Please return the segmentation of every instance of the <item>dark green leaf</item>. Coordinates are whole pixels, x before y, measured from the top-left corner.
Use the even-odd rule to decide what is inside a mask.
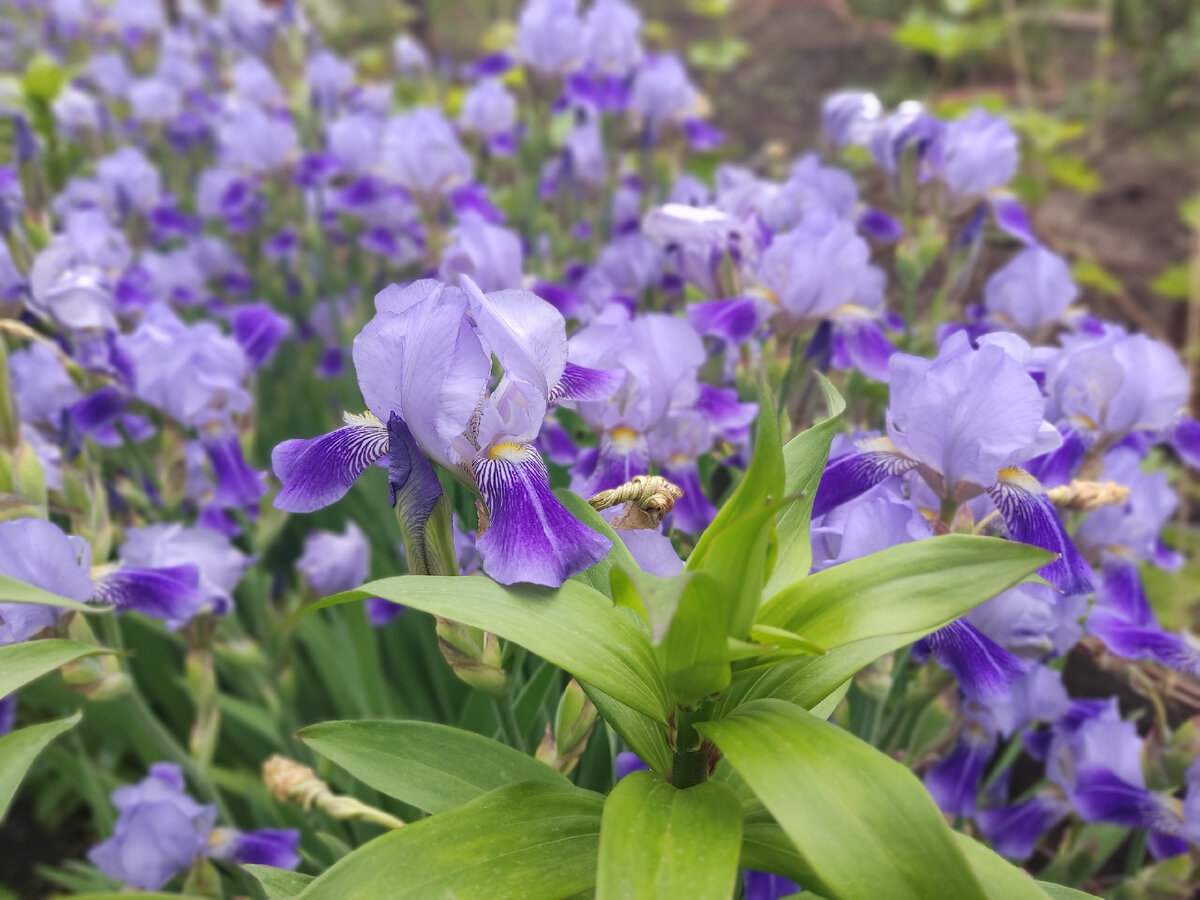
[[[564,791],[544,785],[520,784],[498,789],[462,806],[383,834],[345,857],[320,876],[300,895],[307,900],[393,900],[461,897],[494,900],[521,900],[569,897],[594,885],[603,800],[600,796],[579,790]]]
[[[741,807],[735,795],[723,784],[709,781],[680,791],[652,772],[638,771],[622,779],[607,798],[603,811],[596,893],[598,900],[617,900],[621,898],[690,898],[694,900],[726,900],[731,896],[737,874],[741,828]]]
[[[761,700],[744,706],[727,719],[696,724],[697,730],[716,744],[793,841],[808,871],[800,883],[828,896],[843,898],[919,898],[942,896],[965,900],[984,897],[934,802],[919,780],[905,767],[841,729],[781,700]]]
[[[634,710],[591,685],[580,683],[584,690],[597,708],[600,715],[638,756],[653,770],[665,776],[670,773],[672,764],[671,752],[667,744],[667,729],[662,723]]]
[[[604,559],[573,578],[589,585],[605,595],[611,597],[610,574],[615,567],[622,567],[632,570],[639,568],[630,551],[614,530],[586,500],[569,490],[561,489],[554,493],[572,515],[589,528],[606,536],[612,541],[612,547]]]
[[[483,577],[437,576],[399,576],[369,583],[355,591],[336,595],[311,606],[310,610],[371,596],[376,596],[486,631],[515,642],[641,712],[664,722],[670,700],[648,636],[625,610],[618,609],[608,598],[585,584],[569,581],[556,590],[527,585],[505,587]]]
[[[314,750],[341,766],[358,780],[390,796],[431,813],[441,812],[468,802],[496,788],[519,782],[542,782],[568,789],[571,784],[561,773],[534,758],[484,736],[440,724],[411,721],[340,721],[308,726],[297,735]]]
[[[28,770],[40,752],[56,737],[75,726],[81,720],[81,712],[70,717],[47,723],[28,726],[0,738],[0,822],[4,819],[15,793]]]
[[[28,641],[0,646],[0,697],[6,696],[25,684],[65,664],[84,657],[110,653],[114,651],[92,645],[67,640],[47,639]]]
[[[1069,887],[1049,882],[1037,881],[1037,885],[1043,894],[1055,900],[1094,900],[1094,895]]]

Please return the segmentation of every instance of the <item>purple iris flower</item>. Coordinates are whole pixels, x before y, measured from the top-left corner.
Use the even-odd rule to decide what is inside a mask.
[[[249,372],[249,363],[241,347],[210,321],[186,325],[165,305],[157,304],[149,308],[135,331],[118,339],[118,347],[132,362],[134,373],[133,393],[140,399],[157,407],[182,423],[196,427],[228,421],[231,415],[248,411],[252,398],[243,383]]]
[[[147,213],[163,198],[162,175],[138,148],[127,146],[99,160],[96,165],[97,178],[106,195],[106,207],[114,212],[133,211]]]
[[[183,111],[183,101],[181,89],[164,78],[157,76],[152,76],[134,81],[128,88],[128,98],[134,120],[144,124],[162,125],[176,118]]]
[[[946,124],[931,116],[919,102],[909,100],[902,103],[891,113],[879,119],[867,132],[867,146],[876,162],[892,179],[899,176],[902,163],[906,158],[915,158],[920,173],[920,166],[939,143]]]
[[[362,113],[346,113],[330,122],[326,131],[327,150],[337,162],[341,170],[350,173],[366,173],[376,168],[380,162],[384,122],[378,116]]]
[[[129,89],[131,82],[131,74],[123,56],[115,52],[93,54],[87,62],[84,72],[84,78],[109,97],[123,97]]]
[[[595,0],[584,19],[583,40],[583,52],[585,64],[597,72],[620,76],[628,75],[641,61],[643,52],[639,37],[642,23],[641,17],[637,10],[623,0]]]
[[[309,88],[314,105],[319,110],[328,113],[336,109],[341,98],[355,85],[355,67],[327,50],[320,50],[312,55],[305,66],[305,78]]]
[[[440,491],[428,459],[479,492],[489,518],[476,543],[486,572],[501,583],[528,582],[554,586],[599,560],[609,550],[609,541],[576,521],[551,493],[545,463],[532,445],[551,402],[572,397],[608,396],[616,382],[611,373],[590,370],[569,362],[564,320],[554,307],[529,292],[512,290],[484,294],[464,275],[464,290],[429,279],[386,289],[376,297],[377,314],[354,341],[354,359],[368,414],[347,418],[347,426],[317,439],[285,441],[273,452],[273,466],[284,487],[275,502],[281,509],[309,512],[339,499],[370,464],[389,453],[394,500],[402,490],[418,493],[412,504],[427,517]],[[488,391],[493,355],[505,370],[500,382]]]
[[[994,750],[996,734],[968,708],[963,730],[950,753],[929,769],[924,776],[925,786],[943,812],[957,816],[974,816],[976,812],[976,798],[985,768]]]
[[[1042,836],[1070,813],[1071,805],[1053,790],[1040,792],[1029,799],[1012,805],[979,810],[976,819],[981,831],[996,852],[1010,859],[1023,860],[1031,855]]]
[[[114,330],[116,326],[113,286],[116,275],[130,263],[131,252],[123,234],[115,229],[99,210],[80,210],[70,214],[65,223],[64,231],[39,253],[35,259],[29,275],[30,304],[34,311],[50,318],[62,327],[74,330]]]
[[[777,231],[785,230],[799,222],[805,212],[817,208],[827,209],[844,219],[852,218],[858,205],[858,191],[856,182],[848,172],[837,167],[824,165],[816,154],[808,153],[795,162],[776,199],[766,211],[768,226]]]
[[[933,535],[932,527],[916,506],[904,496],[895,480],[889,480],[870,489],[854,499],[835,508],[813,520],[811,531],[814,570],[819,570],[877,552],[899,544],[923,539]]]
[[[77,601],[86,601],[92,598],[94,587],[90,574],[91,554],[89,544],[81,538],[67,535],[52,523],[41,519],[25,518],[0,522],[0,573],[9,577]],[[43,629],[53,627],[58,620],[60,610],[49,606],[0,602],[0,645],[28,640]]]
[[[143,609],[146,614],[166,619],[169,625],[181,624],[207,607],[218,615],[226,612],[232,607],[232,592],[253,560],[232,545],[225,535],[205,527],[161,523],[128,530],[125,541],[120,550],[120,560],[126,566],[144,570],[155,569],[173,572],[189,567],[195,570],[196,578],[191,591],[171,598],[172,604],[158,613]],[[182,584],[183,573],[178,573]]]
[[[733,216],[713,207],[693,207],[669,202],[648,212],[642,222],[642,232],[662,248],[667,259],[678,275],[713,298],[721,295],[718,276],[722,261],[728,258],[739,266],[752,267],[758,256],[757,237],[750,228]]]
[[[1178,422],[1188,396],[1188,375],[1173,349],[1142,334],[1129,334],[1119,326],[1103,324],[1097,333],[1080,332],[1061,338],[1062,350],[1047,364],[1045,380],[1048,415],[1110,444],[1135,431],[1164,432]]]
[[[680,59],[675,54],[663,54],[648,58],[642,64],[634,77],[631,88],[628,109],[636,116],[654,133],[667,124],[680,122],[695,114],[698,100],[698,92],[692,84]]]
[[[1016,586],[990,599],[966,614],[965,618],[988,638],[1021,659],[1033,659],[1066,653],[1084,635],[1080,621],[1087,612],[1088,600],[1086,595],[1063,596],[1047,585],[1029,583]]]
[[[976,108],[963,117],[947,124],[934,142],[929,154],[930,165],[951,194],[958,198],[982,195],[1009,182],[1016,173],[1019,162],[1019,138],[1005,119]]]
[[[1079,525],[1074,539],[1090,558],[1099,560],[1111,556],[1163,564],[1163,555],[1159,535],[1172,517],[1178,501],[1175,491],[1169,486],[1167,472],[1147,472],[1142,469],[1143,454],[1131,447],[1117,446],[1104,455],[1100,477],[1131,489],[1125,504],[1103,507],[1088,513]]]
[[[320,530],[310,532],[305,541],[303,552],[295,566],[317,596],[327,596],[356,588],[365,582],[369,572],[370,546],[366,537],[354,522],[348,522],[342,533]]]
[[[417,74],[429,70],[431,64],[428,53],[419,41],[407,32],[398,36],[392,44],[392,54],[395,65],[398,72],[405,75]]]
[[[826,139],[835,147],[854,145],[865,146],[872,130],[883,113],[882,103],[874,93],[861,90],[847,90],[834,93],[825,98],[822,104],[821,114],[822,130]]]
[[[56,124],[61,133],[76,138],[84,137],[88,132],[98,132],[103,130],[104,121],[102,107],[91,94],[73,85],[66,85],[55,98],[52,104],[52,110]]]
[[[763,254],[759,271],[759,280],[778,301],[781,316],[796,325],[828,318],[836,309],[854,301],[870,267],[870,247],[857,233],[853,225],[825,209],[817,209],[806,215],[795,229],[777,236]]]
[[[250,467],[244,457],[238,435],[231,430],[206,437],[204,443],[205,452],[210,462],[216,482],[214,501],[220,508],[241,508],[252,510],[257,509],[258,501],[267,491],[261,473]]]
[[[248,56],[240,59],[232,66],[229,73],[235,94],[257,105],[269,109],[284,107],[287,101],[285,93],[269,67],[256,57]]]
[[[522,283],[523,251],[519,236],[507,228],[489,223],[480,215],[470,212],[461,216],[458,224],[453,230],[453,241],[445,248],[438,277],[445,282],[456,283],[465,274],[485,292],[520,287]]]
[[[1060,558],[1042,569],[1045,577],[1067,593],[1087,593],[1092,576],[1039,483],[1016,466],[1060,446],[1063,438],[1043,417],[1044,403],[1039,387],[1005,345],[1026,346],[1018,339],[984,337],[974,350],[963,332],[948,338],[934,361],[899,353],[891,357],[891,400],[887,414],[887,438],[865,443],[861,452],[840,458],[829,465],[815,497],[814,517],[824,513],[894,475],[915,470],[942,502],[956,505],[986,493],[1007,526],[1010,537],[1060,553]]]
[[[648,766],[633,751],[623,751],[618,753],[614,760],[614,773],[617,780],[621,779],[635,771],[648,770]]]
[[[515,97],[507,90],[498,78],[484,78],[471,87],[464,97],[459,123],[463,131],[478,135],[487,141],[493,152],[508,154],[515,150],[514,131],[517,119],[517,106]]]
[[[1031,246],[1020,251],[1005,265],[990,276],[985,287],[984,302],[988,312],[1025,334],[1030,334],[1043,327],[1059,321],[1079,293],[1064,258],[1041,246]]]
[[[137,785],[126,785],[114,791],[111,798],[118,811],[113,835],[89,851],[88,858],[107,875],[124,883],[148,890],[159,890],[173,877],[189,868],[204,855],[217,814],[215,807],[199,804],[186,793],[182,773],[178,766],[168,763],[158,763],[150,767],[149,775]]]
[[[231,101],[217,123],[216,134],[220,161],[223,166],[251,174],[266,174],[277,171],[294,160],[298,153],[299,145],[296,129],[287,114],[268,112],[253,104]]]
[[[528,0],[520,14],[516,39],[518,52],[526,64],[538,72],[548,75],[562,74],[582,62],[583,50],[583,23],[577,12],[578,0]]]
[[[382,163],[388,175],[399,185],[417,196],[426,197],[436,196],[472,178],[473,166],[471,156],[462,148],[452,125],[438,109],[422,107],[389,120],[383,134]]]
[[[625,372],[618,390],[575,403],[582,417],[601,433],[599,447],[582,455],[573,472],[585,495],[612,488],[648,471],[649,456],[648,433],[665,422],[670,412],[695,407],[700,395],[696,375],[706,356],[700,337],[685,321],[665,314],[649,314],[631,319],[617,306],[606,316],[597,318],[570,339],[572,355],[589,367]]]
[[[8,364],[10,377],[19,415],[22,422],[45,426],[56,431],[63,425],[63,413],[80,398],[80,391],[65,369],[58,354],[47,344],[39,341],[9,353]]]

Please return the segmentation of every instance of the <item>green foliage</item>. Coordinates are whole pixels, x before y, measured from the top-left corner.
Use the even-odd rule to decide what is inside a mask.
[[[620,782],[606,799],[602,817],[596,892],[597,900],[635,900],[646,897],[686,897],[698,900],[728,900],[737,874],[742,825],[740,804],[730,788],[715,781],[680,790],[651,772],[634,772]]]
[[[0,738],[0,822],[4,819],[13,798],[24,776],[37,757],[50,742],[79,723],[82,713],[77,713],[70,717],[49,723],[27,726]]]
[[[25,684],[68,663],[79,659],[114,652],[94,645],[65,640],[47,639],[10,644],[0,647],[0,697],[6,696]]]

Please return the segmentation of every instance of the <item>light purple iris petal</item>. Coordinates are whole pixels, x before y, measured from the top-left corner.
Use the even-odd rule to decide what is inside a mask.
[[[353,353],[360,388],[369,408],[382,421],[388,421],[392,412],[399,413],[426,454],[449,468],[457,463],[450,450],[452,442],[465,432],[478,407],[490,375],[491,365],[467,316],[468,299],[460,289],[425,280],[402,289],[391,286],[376,297],[377,313],[354,340]]]
[[[931,485],[941,496],[964,500],[996,484],[998,471],[1054,449],[1062,439],[1044,420],[1044,401],[1040,389],[1018,361],[1000,346],[988,345],[972,351],[966,334],[959,332],[948,339],[934,361],[899,353],[891,356],[891,401],[887,416],[888,435],[900,453],[922,464],[922,474],[944,483]]]
[[[950,192],[959,197],[984,194],[1007,183],[1015,174],[1019,162],[1018,137],[1006,120],[975,108],[965,116],[948,124],[934,144],[931,154],[933,167]]]
[[[953,815],[974,816],[976,808],[976,796],[985,767],[993,751],[994,739],[969,727],[949,754],[925,773],[924,784],[942,811]]]
[[[388,624],[404,612],[405,606],[377,597],[370,597],[365,601],[368,618],[373,626],[380,627]]]
[[[708,301],[690,304],[686,310],[686,318],[695,330],[702,335],[718,338],[733,346],[737,346],[749,338],[757,328],[760,320],[758,306],[754,300],[749,298],[732,298],[734,299]]]
[[[438,109],[421,107],[389,120],[383,133],[382,162],[387,172],[399,185],[418,195],[437,195],[470,180],[473,170],[472,159],[459,142],[452,125]]]
[[[632,433],[628,436],[623,436],[615,441],[611,433],[606,433],[601,436],[598,455],[595,459],[594,468],[586,481],[585,494],[590,495],[601,491],[615,488],[630,481],[634,476],[647,474],[649,470],[649,449],[645,435]],[[631,431],[626,428],[621,431]]]
[[[916,463],[893,452],[877,451],[848,454],[830,463],[823,474],[815,496],[812,514],[814,518],[825,514],[844,503],[851,500],[891,477],[902,474],[916,467]]]
[[[1074,429],[1067,428],[1062,431],[1063,443],[1055,450],[1030,460],[1025,466],[1026,470],[1044,486],[1053,487],[1068,484],[1077,472],[1085,457],[1090,443],[1081,433]]]
[[[1200,677],[1200,650],[1182,635],[1165,631],[1155,625],[1138,625],[1130,622],[1113,611],[1097,608],[1087,618],[1087,630],[1101,639],[1112,652],[1127,659],[1150,659],[1172,669]]]
[[[210,844],[209,857],[228,861],[239,865],[250,864],[270,866],[277,869],[294,870],[302,860],[297,851],[301,832],[294,829],[261,829],[249,831],[240,831],[228,828],[214,829]]]
[[[497,291],[519,287],[522,283],[523,253],[521,241],[516,233],[499,225],[489,223],[485,218],[473,212],[460,214],[459,224],[452,230],[453,240],[445,249],[438,275],[441,280],[450,283],[461,283],[464,277],[478,284],[482,291]]]
[[[934,632],[921,641],[941,666],[955,676],[965,696],[974,701],[985,704],[1002,700],[1009,695],[1012,685],[1027,670],[1023,663],[965,619],[959,619]]]
[[[532,0],[524,5],[518,21],[517,46],[520,56],[530,67],[543,74],[558,74],[578,64],[582,56],[583,24],[577,13],[578,0]]]
[[[815,519],[811,529],[814,569],[823,569],[904,543],[932,536],[932,527],[912,501],[903,495],[896,484],[880,484],[852,500]]]
[[[85,601],[93,596],[93,584],[88,572],[91,562],[89,545],[81,539],[67,535],[51,522],[40,519],[23,518],[0,522],[0,573],[15,579],[74,600]],[[55,608],[37,605],[0,603],[0,644],[26,640],[44,628],[52,626],[58,619],[59,611]]]
[[[1012,237],[1027,245],[1034,245],[1038,243],[1023,205],[1014,197],[1003,194],[992,195],[989,201],[993,219],[997,227]]]
[[[295,439],[282,442],[272,451],[272,469],[284,487],[275,499],[275,507],[292,512],[312,512],[339,500],[369,466],[387,454],[389,445],[388,433],[384,427],[371,425],[349,425],[313,439]]]
[[[1011,323],[1020,331],[1028,333],[1060,320],[1079,292],[1066,261],[1060,256],[1039,245],[1024,248],[990,276],[985,286],[984,303],[989,313]]]
[[[651,574],[666,577],[677,575],[683,571],[683,563],[668,537],[655,529],[623,529],[616,532],[642,570]]]
[[[370,559],[370,547],[367,538],[354,522],[348,522],[342,533],[321,530],[310,532],[305,541],[303,553],[296,563],[296,570],[302,574],[315,594],[325,596],[354,589],[363,583],[368,576]]]
[[[556,587],[569,577],[585,570],[603,558],[611,548],[610,540],[586,527],[572,516],[551,493],[546,465],[532,447],[518,448],[519,460],[500,456],[475,460],[474,470],[480,492],[489,512],[490,524],[476,542],[485,571],[495,580],[503,584],[522,582]]]
[[[1030,856],[1042,836],[1067,815],[1070,810],[1069,804],[1049,794],[1039,794],[1032,798],[1010,806],[980,810],[977,815],[977,821],[983,834],[996,852],[1010,859],[1023,860]]]
[[[186,622],[196,615],[208,599],[200,589],[200,573],[195,565],[186,564],[161,568],[144,568],[132,566],[123,566],[105,577],[97,584],[96,599],[109,603],[124,612],[136,611],[150,617],[172,622]]]
[[[1052,653],[1059,654],[1067,652],[1084,634],[1079,622],[1088,608],[1088,598],[1083,595],[1063,596],[1048,585],[1029,583],[1019,585],[995,596],[966,614],[968,620],[994,641],[1023,659],[1038,658]]]
[[[1016,469],[1016,474],[1007,475],[988,492],[1006,525],[1011,539],[1034,545],[1058,554],[1060,558],[1039,569],[1040,574],[1061,591],[1068,594],[1085,594],[1091,591],[1095,577],[1067,532],[1052,502],[1033,479]]]
[[[473,319],[485,346],[500,362],[506,375],[540,387],[546,396],[564,375],[567,358],[567,348],[565,322],[561,314],[550,304],[530,292],[521,290],[502,290],[486,294],[468,278],[464,278],[464,285]]]
[[[613,369],[595,369],[566,362],[561,378],[550,392],[549,401],[553,403],[559,400],[574,401],[600,401],[608,399],[620,388],[625,376],[624,371]]]

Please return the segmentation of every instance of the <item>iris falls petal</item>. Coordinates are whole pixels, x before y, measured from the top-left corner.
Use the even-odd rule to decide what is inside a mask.
[[[275,500],[276,507],[291,512],[312,512],[340,499],[367,468],[389,452],[388,430],[380,424],[365,419],[315,438],[287,440],[276,446],[272,454],[272,468],[284,486]]]

